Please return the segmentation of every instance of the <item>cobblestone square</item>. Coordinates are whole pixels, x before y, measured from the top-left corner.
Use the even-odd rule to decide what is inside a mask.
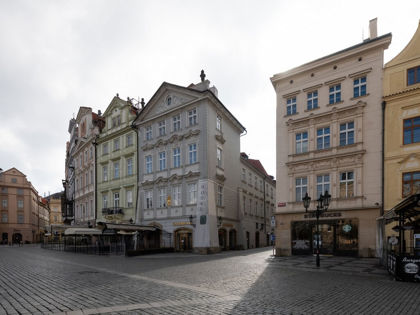
[[[0,314],[394,314],[418,314],[420,309],[420,284],[394,281],[382,267],[378,266],[376,259],[364,259],[333,257],[321,257],[321,269],[316,269],[314,257],[273,257],[271,249],[267,248],[244,251],[234,251],[205,256],[188,253],[159,254],[139,257],[109,256],[98,256],[46,250],[35,246],[12,247],[4,246],[0,248]]]

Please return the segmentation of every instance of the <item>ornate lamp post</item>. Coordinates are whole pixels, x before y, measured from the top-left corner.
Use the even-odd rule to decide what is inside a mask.
[[[316,255],[316,266],[320,268],[320,260],[319,251],[320,253],[319,244],[320,240],[319,229],[319,218],[322,213],[326,211],[327,211],[331,197],[327,189],[324,194],[325,195],[321,194],[320,196],[317,200],[317,206],[316,210],[308,211],[309,205],[310,205],[311,197],[308,196],[308,193],[305,194],[305,197],[302,198],[305,209],[306,212],[315,213],[316,219],[316,230],[317,228],[316,237],[316,242],[317,246]]]

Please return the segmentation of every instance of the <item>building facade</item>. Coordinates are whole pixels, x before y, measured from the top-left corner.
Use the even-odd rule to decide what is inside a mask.
[[[386,64],[384,70],[384,86],[383,90],[385,111],[385,132],[384,136],[385,142],[384,165],[385,182],[384,191],[384,211],[389,211],[400,202],[411,195],[420,194],[420,23],[417,30],[409,43],[398,55]],[[405,241],[407,248],[413,248],[414,236],[420,234],[417,224],[417,228],[406,231]],[[397,223],[387,225],[386,239],[390,239],[392,236],[401,237],[398,231],[392,229]],[[390,246],[388,241],[385,246]]]
[[[240,231],[242,234],[240,238],[244,240],[242,248],[246,249],[262,247],[270,245],[270,236],[274,231],[271,227],[271,218],[274,212],[276,183],[273,176],[268,175],[260,161],[255,159],[250,159],[247,154],[241,152],[240,159],[241,164],[240,183],[238,194],[239,198],[240,217],[241,227]]]
[[[211,87],[202,70],[200,83],[184,87],[164,82],[137,117],[134,123],[138,130],[139,154],[139,190],[136,222],[159,227],[161,231],[161,243],[165,246],[173,246],[177,250],[192,250],[202,253],[215,252],[225,248],[236,248],[245,241],[239,232],[241,225],[238,207],[238,194],[240,167],[240,135],[246,130],[218,99],[216,87]]]
[[[277,143],[277,168],[276,251],[277,255],[308,254],[313,252],[316,242],[316,229],[314,215],[305,212],[302,201],[306,193],[315,200],[327,190],[332,196],[329,209],[320,217],[320,235],[321,253],[344,255],[375,256],[377,248],[377,235],[378,231],[376,219],[381,215],[381,209],[382,107],[383,52],[391,42],[391,34],[376,37],[376,19],[370,23],[370,38],[356,45],[282,73],[274,75],[271,80],[277,95],[276,133]],[[314,210],[316,206],[313,202],[308,210]]]
[[[117,94],[112,100],[103,115],[105,125],[96,141],[97,155],[97,162],[96,166],[97,178],[97,199],[98,211],[97,222],[116,223],[133,223],[136,218],[137,182],[137,136],[135,131],[132,127],[132,123],[136,116],[137,110],[129,100],[125,101],[120,99]]]
[[[64,197],[62,203],[62,209],[63,223],[69,225],[74,224],[75,194],[75,165],[74,156],[78,139],[78,129],[76,121],[73,117],[69,122],[68,131],[70,135],[70,140],[66,144],[65,172],[65,179],[62,180],[64,191]]]
[[[53,194],[45,198],[48,202],[50,210],[50,216],[49,220],[50,224],[54,224],[58,225],[63,223],[62,206],[63,192],[59,192],[54,194]]]
[[[37,191],[27,179],[25,175],[15,168],[12,168],[0,174],[0,197],[1,201],[0,210],[1,214],[0,227],[1,243],[5,244],[18,243],[22,242],[27,243],[39,242],[42,238],[49,224],[49,208],[47,200],[39,196]]]
[[[102,125],[102,118],[95,113],[93,113],[91,108],[87,107],[80,107],[76,118],[77,130],[77,143],[73,154],[75,183],[74,198],[74,204],[75,208],[74,217],[74,224],[84,226],[94,226],[96,221],[96,217],[95,194],[96,190],[95,177],[95,142],[100,132]]]

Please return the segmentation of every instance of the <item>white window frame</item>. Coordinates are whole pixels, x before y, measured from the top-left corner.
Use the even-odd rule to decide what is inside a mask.
[[[296,202],[300,202],[304,199],[302,199],[305,195],[307,191],[307,177],[299,177],[295,178],[295,197]]]
[[[308,132],[306,131],[301,131],[303,132],[296,133],[295,136],[295,149],[296,154],[299,154],[308,152]]]
[[[176,168],[180,167],[181,165],[181,151],[180,147],[175,147],[177,148],[173,148],[173,167]]]
[[[118,208],[120,203],[119,204],[120,198],[119,192],[114,192],[113,195],[113,206],[116,208]]]
[[[24,200],[22,199],[18,199],[17,201],[17,205],[18,209],[23,209],[24,207]]]
[[[328,126],[325,127],[317,128],[317,138],[316,143],[317,150],[321,150],[328,149],[331,147],[331,128]],[[321,129],[322,130],[322,134],[320,136],[318,133]],[[326,144],[326,139],[329,138],[328,144]],[[319,148],[318,144],[320,140],[321,145]],[[328,133],[326,133],[326,129],[328,128]]]
[[[197,202],[197,183],[188,183],[187,185],[188,191],[187,189],[188,194],[188,198],[187,203],[190,204],[196,204]]]
[[[167,121],[163,120],[158,123],[159,136],[165,136],[166,134],[166,122]]]
[[[113,163],[114,173],[113,175],[115,176],[112,178],[116,179],[120,178],[120,165],[119,161],[117,161]]]
[[[153,209],[153,190],[146,190],[145,193],[145,209]]]
[[[223,205],[223,186],[221,185],[217,185],[217,195],[216,204],[218,207],[222,207]]]
[[[217,160],[217,167],[222,168],[223,168],[223,150],[219,147],[217,147],[216,162]]]
[[[320,194],[324,194],[326,190],[329,191],[330,191],[330,175],[328,174],[318,174],[316,178],[316,182],[317,200],[320,196]]]
[[[287,100],[286,101],[286,115],[293,115],[297,113],[297,105],[296,96],[285,99]]]
[[[162,187],[158,188],[158,202],[159,200],[158,207],[161,208],[165,208],[167,199],[166,201],[167,196],[166,191],[166,187]]]
[[[159,170],[161,171],[166,170],[166,151],[163,151],[158,153],[159,155]]]
[[[181,203],[182,189],[181,185],[174,185],[172,191],[173,189],[172,204],[174,206],[181,206]]]
[[[126,193],[126,197],[127,207],[129,208],[133,206],[133,191],[131,190],[127,190]]]
[[[194,109],[188,110],[187,114],[188,118],[188,125],[191,126],[197,125],[197,108],[192,108]]]
[[[337,84],[336,84],[329,86],[329,104],[334,104],[342,101],[341,92],[341,83]],[[332,96],[332,100],[331,98]]]
[[[318,92],[316,89],[315,91],[309,92],[307,94],[307,110],[312,110],[318,108]]]
[[[353,197],[355,194],[355,184],[354,171],[347,171],[343,172],[340,172],[340,184],[339,186],[340,198],[346,198]],[[342,183],[345,187],[345,196],[341,195],[341,191]],[[353,189],[351,190],[349,189],[350,183],[352,183]],[[349,174],[352,174],[351,179],[349,179]],[[343,180],[343,175],[345,175],[345,177]]]
[[[173,129],[173,133],[174,132],[181,130],[181,115],[179,114],[172,117],[172,119],[173,125],[172,123],[173,127],[172,125]]]
[[[354,121],[347,121],[349,122],[341,123],[340,122],[339,129],[339,145],[341,146],[345,146],[350,145],[355,143],[355,125]],[[353,135],[353,139],[352,143],[349,143],[349,135],[352,131]],[[342,144],[341,139],[342,133],[345,137],[345,142],[346,143]],[[349,128],[349,124],[352,123],[353,123],[353,127],[351,128]],[[341,127],[344,126],[346,127],[342,131]]]
[[[362,76],[362,77],[355,78],[353,81],[353,96],[354,98],[362,96],[365,96],[367,93],[367,78],[366,76]],[[364,82],[361,81],[364,79]],[[363,92],[363,88],[364,86],[364,90]],[[363,94],[361,93],[364,92]]]
[[[127,133],[126,140],[126,147],[132,146],[134,144],[133,139],[133,133],[129,133],[128,135]]]
[[[131,157],[126,159],[127,169],[127,176],[129,176],[133,175],[133,158]]]
[[[193,164],[197,162],[197,144],[195,143],[191,143],[193,144],[189,144],[189,164]]]
[[[114,148],[113,146],[114,151],[120,150],[120,138],[118,137],[119,138],[115,138],[113,142],[113,144]]]
[[[107,199],[108,195],[106,194],[102,194],[102,208],[105,209],[103,208],[108,208],[108,197]]]
[[[146,141],[151,140],[153,136],[152,133],[152,126],[150,125],[151,126],[147,126],[145,129],[145,139]]]
[[[153,171],[153,159],[152,155],[147,155],[145,158],[145,173],[147,174],[151,174]]]
[[[217,115],[216,118],[216,130],[221,131],[221,127],[222,119],[220,115]]]

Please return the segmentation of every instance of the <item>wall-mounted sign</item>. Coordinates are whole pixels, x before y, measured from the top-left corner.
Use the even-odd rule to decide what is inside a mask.
[[[286,203],[284,202],[278,202],[278,207],[285,207],[286,205]]]
[[[398,243],[398,238],[395,236],[391,236],[388,241],[391,245],[397,245]]]
[[[347,224],[342,227],[343,231],[347,233],[351,231],[352,230],[352,226],[349,224]]]
[[[320,217],[340,217],[342,216],[341,213],[333,213],[325,212],[321,214]],[[316,218],[316,213],[308,213],[310,214],[306,214],[305,213],[304,218]]]

